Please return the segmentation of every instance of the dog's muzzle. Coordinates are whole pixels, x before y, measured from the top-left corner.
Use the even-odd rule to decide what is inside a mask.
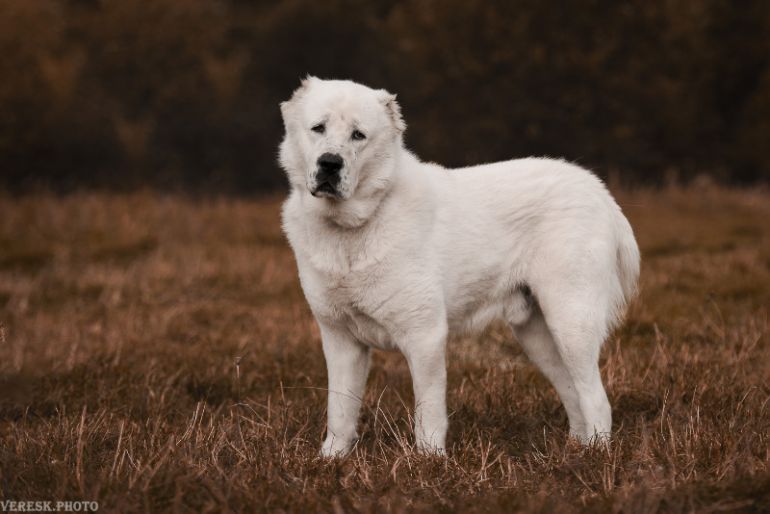
[[[314,196],[323,196],[335,198],[340,197],[337,188],[340,182],[340,172],[344,164],[343,158],[339,154],[325,153],[318,158],[315,189],[310,192]]]

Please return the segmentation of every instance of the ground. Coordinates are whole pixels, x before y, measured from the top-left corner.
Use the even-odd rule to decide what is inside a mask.
[[[451,340],[448,361],[450,425],[448,458],[422,457],[413,453],[410,420],[412,396],[408,368],[400,355],[376,353],[360,425],[361,439],[353,456],[342,462],[329,462],[316,457],[324,431],[326,373],[318,333],[298,283],[295,262],[278,225],[280,198],[216,199],[154,193],[0,196],[0,500],[97,500],[104,511],[438,512],[770,512],[770,334],[770,192],[720,189],[703,183],[700,188],[626,191],[616,193],[637,234],[643,256],[640,296],[631,306],[626,323],[607,341],[602,354],[602,372],[615,413],[612,446],[584,449],[567,440],[567,420],[555,394],[502,327],[493,327],[479,337]]]

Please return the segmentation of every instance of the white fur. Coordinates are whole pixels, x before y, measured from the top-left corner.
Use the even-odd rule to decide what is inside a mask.
[[[328,372],[328,431],[321,453],[326,456],[346,455],[357,439],[356,426],[367,375],[370,348],[401,351],[405,355],[413,378],[416,403],[415,424],[416,446],[422,451],[443,453],[447,428],[445,346],[448,332],[478,331],[497,318],[507,321],[528,355],[554,385],[567,411],[571,435],[585,443],[610,436],[611,410],[599,375],[598,360],[601,344],[622,317],[626,303],[634,293],[639,272],[639,253],[630,225],[603,184],[591,173],[571,163],[543,158],[528,158],[452,170],[421,162],[402,145],[404,125],[394,95],[347,81],[325,81],[310,77],[282,107],[286,131],[280,150],[280,162],[289,177],[291,192],[283,208],[283,226],[296,256],[301,284],[320,328]],[[344,156],[339,198],[312,197],[318,156],[331,151]],[[320,120],[326,124],[326,134],[317,134],[309,129]],[[349,135],[356,128],[368,135],[364,141],[353,141]]]

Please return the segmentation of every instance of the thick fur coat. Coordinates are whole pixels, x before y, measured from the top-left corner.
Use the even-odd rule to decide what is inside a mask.
[[[603,342],[622,317],[627,303],[635,291],[639,270],[639,251],[630,225],[603,184],[591,172],[564,161],[542,158],[528,158],[451,170],[420,161],[404,147],[402,135],[405,127],[395,96],[348,81],[326,81],[310,77],[282,107],[286,133],[280,148],[280,162],[289,177],[291,192],[283,207],[283,226],[296,256],[301,284],[321,332],[328,373],[328,431],[321,451],[324,456],[342,456],[351,450],[357,438],[356,425],[367,374],[370,349],[397,350],[405,354],[413,380],[415,396],[415,439],[418,450],[443,453],[447,429],[445,347],[448,332],[477,332],[494,320],[505,320],[528,355],[555,387],[568,414],[571,435],[584,443],[610,436],[611,411],[599,373],[598,356]]]

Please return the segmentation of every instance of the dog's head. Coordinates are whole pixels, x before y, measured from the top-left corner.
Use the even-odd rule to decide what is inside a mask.
[[[400,146],[402,134],[405,128],[395,96],[384,90],[375,90],[350,81],[322,80],[308,76],[288,101],[282,103],[281,107],[286,133],[280,148],[279,164],[286,170],[293,188],[305,188],[313,196],[337,202],[352,198],[365,183],[375,186],[388,181],[388,171],[384,165],[392,157],[393,149]]]

